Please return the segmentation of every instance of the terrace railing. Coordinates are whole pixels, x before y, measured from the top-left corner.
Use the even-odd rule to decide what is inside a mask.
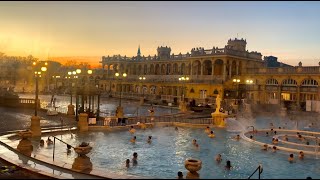
[[[173,123],[178,122],[178,123],[199,124],[204,124],[208,125],[213,123],[212,118],[193,118],[195,119],[187,118],[185,115],[181,114],[177,114],[179,115],[174,115],[154,116],[141,116],[125,118],[118,118],[114,116],[106,117],[104,119],[96,121],[96,124],[90,124],[90,126],[111,126],[109,127],[118,126],[131,125],[135,125],[139,123],[162,123],[160,122]]]

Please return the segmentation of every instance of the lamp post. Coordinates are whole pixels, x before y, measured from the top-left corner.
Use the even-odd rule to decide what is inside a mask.
[[[78,107],[79,103],[81,103],[82,104],[82,108],[80,112],[81,113],[85,112],[84,111],[84,105],[83,101],[84,103],[83,97],[84,99],[84,95],[83,93],[79,95],[81,95],[82,95],[81,101],[83,102],[80,102],[79,101],[78,97],[79,93],[78,95],[78,83],[76,83],[76,90],[77,88],[76,95],[76,114],[75,112],[76,116],[76,121],[78,121],[78,116],[79,112],[77,111],[79,111]],[[82,72],[82,70],[81,69],[77,69],[75,72],[80,75]],[[90,75],[93,73],[93,70],[89,69],[88,71],[87,69],[87,74]],[[82,78],[77,75],[76,77],[77,79],[81,79]],[[82,82],[82,86],[85,86],[84,82]],[[90,86],[90,79],[89,81],[89,88]]]
[[[239,84],[241,80],[239,79],[233,79],[233,84],[236,85],[236,93],[234,106],[237,111],[238,109],[238,105],[239,91]]]
[[[179,81],[182,81],[182,97],[180,103],[180,111],[185,112],[187,111],[185,100],[185,92],[184,94],[185,86],[185,82],[188,81],[189,81],[189,77],[185,77],[183,76],[179,78]]]
[[[38,86],[38,82],[42,72],[46,72],[47,70],[47,62],[46,62],[43,64],[38,63],[34,62],[33,61],[34,70],[35,80],[36,82],[35,87],[36,85],[35,94],[35,111],[34,116],[31,117],[31,126],[30,128],[32,132],[32,136],[41,136],[41,132],[40,119],[37,115],[38,108],[39,104],[38,95],[39,91]]]
[[[246,90],[248,91],[250,89],[248,87],[251,87],[249,86],[253,84],[253,80],[249,80],[251,79],[247,80],[246,81],[247,86]],[[248,97],[246,98],[249,100],[251,100],[250,93],[251,92],[247,93]]]
[[[77,73],[79,73],[77,72],[81,73],[81,71],[80,69],[75,70],[77,71],[70,71],[69,70],[68,75],[70,75],[65,77],[67,78],[69,82],[70,96],[70,104],[68,105],[68,109],[67,114],[69,115],[73,115],[75,114],[74,109],[74,105],[72,103],[72,90],[73,84],[72,79],[76,79],[78,78]],[[80,70],[80,72],[78,71],[79,70]]]
[[[141,84],[142,93],[142,97],[140,99],[140,105],[144,104],[144,88],[142,82],[142,81],[146,80],[146,77],[142,76],[139,77],[140,82],[142,85]]]
[[[116,116],[119,118],[123,118],[123,107],[121,105],[122,87],[122,83],[120,78],[119,80],[120,80],[120,91],[119,106],[117,108],[116,112]],[[121,77],[119,73],[115,73],[115,77],[118,78],[119,78]],[[122,75],[123,78],[126,78],[127,76],[126,72],[125,74],[124,72]]]
[[[57,79],[61,78],[59,77],[61,76],[52,76],[52,77],[55,81],[55,85],[54,90],[56,93],[57,89]]]
[[[35,74],[36,85],[35,98],[35,116],[37,116],[37,110],[39,105],[38,102],[39,101],[38,98],[38,80],[41,76],[41,72],[43,72],[47,71],[47,67],[45,66],[44,66],[39,69],[41,70],[39,70],[35,68],[36,71],[34,72]],[[37,65],[34,61],[33,65],[35,66]]]

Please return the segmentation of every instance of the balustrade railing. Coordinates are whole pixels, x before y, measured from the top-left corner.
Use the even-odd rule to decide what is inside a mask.
[[[281,67],[263,68],[247,68],[246,71],[247,74],[320,74],[320,67],[318,66],[307,66],[301,67],[297,66],[295,67]]]
[[[111,126],[109,127],[118,126],[131,125],[135,125],[139,123],[159,123],[163,122],[172,123],[178,123],[199,124],[204,124],[208,125],[213,123],[212,118],[198,118],[192,119],[188,118],[187,119],[185,115],[166,115],[162,116],[142,116],[123,118],[118,118],[114,116],[105,117],[103,120],[98,120],[97,119],[96,124],[90,124],[90,126]]]

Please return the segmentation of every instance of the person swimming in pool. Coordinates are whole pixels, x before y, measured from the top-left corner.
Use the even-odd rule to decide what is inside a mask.
[[[276,153],[277,148],[278,147],[274,146],[272,148],[274,153],[275,151]]]
[[[134,136],[130,141],[130,142],[135,143],[136,141],[136,136]]]
[[[205,130],[205,133],[209,134],[211,131],[211,130],[208,125]]]
[[[236,140],[240,140],[240,138],[241,138],[239,134],[237,135],[234,137],[232,137]]]
[[[137,165],[138,162],[137,161],[138,156],[137,152],[134,152],[133,155],[132,162],[134,166]]]
[[[226,163],[225,169],[227,170],[231,170],[232,166],[231,165],[231,161],[229,159]]]
[[[292,163],[294,162],[294,155],[292,154],[290,154],[288,160],[291,164]]]
[[[219,164],[222,160],[222,158],[221,154],[218,154],[215,159]]]
[[[302,159],[300,160],[304,159],[304,153],[305,152],[301,151],[299,153],[299,159]]]
[[[265,144],[262,146],[262,150],[268,151],[266,150],[268,150],[268,146],[269,145]]]
[[[212,138],[216,136],[212,133],[214,132],[212,130],[208,136],[208,137]]]
[[[126,167],[129,168],[130,166],[130,160],[128,158],[126,161]]]
[[[151,140],[152,136],[149,136],[147,140],[147,143],[151,144],[152,141]]]
[[[133,127],[132,125],[129,130],[130,133],[133,134],[137,131],[133,128]]]

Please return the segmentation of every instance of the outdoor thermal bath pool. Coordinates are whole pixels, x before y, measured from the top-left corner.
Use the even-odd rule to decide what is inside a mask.
[[[188,173],[184,166],[184,162],[187,158],[191,157],[202,160],[202,168],[199,172],[201,178],[226,178],[230,179],[239,178],[248,178],[257,167],[262,163],[263,169],[262,178],[270,179],[283,178],[298,178],[303,179],[309,176],[315,178],[320,177],[320,162],[313,157],[307,157],[303,160],[296,160],[296,163],[289,163],[287,159],[290,153],[286,152],[280,152],[273,153],[270,151],[266,152],[262,151],[260,147],[244,140],[237,141],[231,138],[237,134],[229,132],[224,129],[212,128],[217,136],[211,140],[204,132],[204,128],[195,128],[179,127],[179,131],[175,131],[174,127],[156,127],[152,129],[142,130],[138,129],[134,135],[138,137],[135,145],[129,142],[132,136],[127,130],[110,132],[102,131],[90,131],[86,133],[76,134],[71,138],[70,134],[59,135],[55,136],[65,141],[74,146],[79,145],[82,141],[89,142],[93,149],[88,155],[93,165],[93,169],[97,168],[106,172],[110,172],[122,175],[130,175],[160,178],[176,178],[178,171],[182,171],[184,176]],[[56,140],[55,155],[55,159],[72,164],[74,159],[78,155],[72,150],[70,155],[67,155],[66,145]],[[39,141],[33,141],[34,154],[41,154],[52,158],[53,146],[39,148]],[[133,152],[138,152],[138,165],[125,168],[125,159],[131,159]],[[223,169],[228,159],[233,167],[231,171]],[[215,157],[218,153],[222,154],[222,161],[219,165],[215,160]],[[192,144],[192,139],[196,139],[200,147],[198,151]],[[151,134],[153,143],[149,144],[146,141]],[[258,178],[256,173],[252,178]],[[47,140],[46,135],[41,138]]]

